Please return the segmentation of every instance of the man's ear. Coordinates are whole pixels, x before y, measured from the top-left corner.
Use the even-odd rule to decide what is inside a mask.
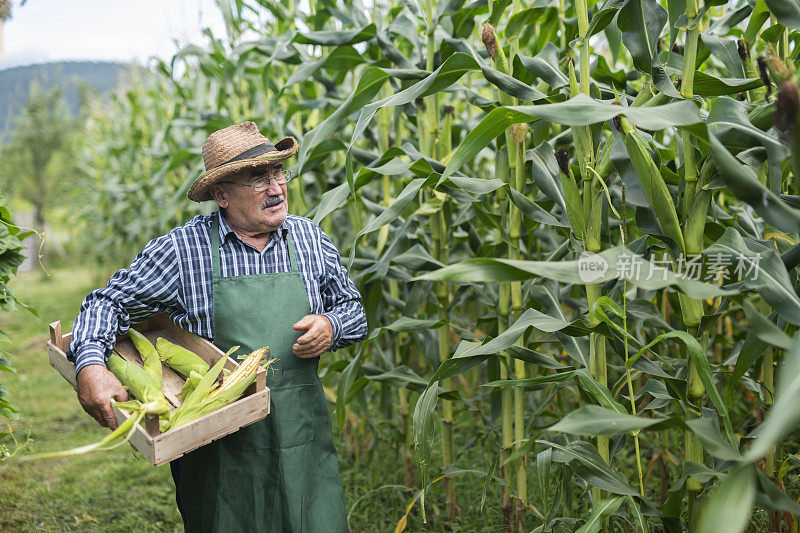
[[[224,209],[228,207],[227,190],[222,185],[215,183],[210,186],[210,193],[212,197],[219,206]]]

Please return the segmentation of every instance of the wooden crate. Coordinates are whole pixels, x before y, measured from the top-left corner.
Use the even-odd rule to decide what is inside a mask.
[[[232,433],[267,416],[270,408],[270,392],[266,385],[266,371],[260,368],[254,381],[239,400],[215,412],[161,434],[158,428],[158,417],[147,415],[145,428],[138,426],[129,443],[157,467],[202,446]],[[225,354],[210,342],[199,336],[181,329],[171,321],[166,313],[160,313],[133,327],[155,344],[157,337],[162,337],[196,353],[212,366]],[[46,343],[50,363],[75,389],[76,385],[75,365],[66,358],[66,350],[71,340],[71,333],[62,334],[60,321],[50,324],[50,340]],[[163,364],[163,390],[167,399],[173,408],[181,405],[181,400],[176,396],[184,384],[184,378]],[[115,349],[124,359],[135,361],[141,366],[142,360],[128,337],[118,337]],[[130,416],[126,411],[114,409],[117,420],[120,424]],[[224,367],[233,371],[239,364],[229,357]]]

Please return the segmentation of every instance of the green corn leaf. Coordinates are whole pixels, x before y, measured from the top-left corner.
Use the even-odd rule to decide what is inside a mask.
[[[687,421],[685,425],[686,428],[696,434],[702,443],[706,452],[720,459],[727,461],[740,461],[742,457],[730,442],[726,441],[719,432],[716,426],[712,420],[707,418],[698,418]]]
[[[618,402],[614,399],[612,394],[607,387],[598,382],[595,378],[584,369],[576,370],[576,376],[582,387],[592,395],[598,402],[602,406],[619,414],[628,414],[625,408]]]
[[[749,324],[751,325],[753,334],[760,340],[783,350],[791,349],[792,339],[773,322],[756,310],[754,306],[745,300],[743,303],[743,308]]]
[[[646,418],[623,413],[600,406],[586,405],[571,412],[554,425],[550,426],[547,430],[579,435],[593,436],[600,435],[610,435],[648,428],[665,419],[661,418]]]
[[[431,454],[435,436],[435,426],[433,418],[433,413],[437,403],[438,395],[438,382],[431,385],[419,398],[414,409],[413,420],[413,425],[414,435],[413,439],[414,447],[414,453],[417,460],[420,471],[423,486],[427,486],[432,466]]]
[[[786,352],[780,370],[777,374],[778,380],[774,402],[764,422],[757,430],[755,439],[745,455],[745,459],[749,461],[755,461],[762,457],[789,432],[795,430],[800,422],[800,412],[794,407],[800,399],[800,345],[796,336],[793,343]]]
[[[736,40],[731,38],[725,38],[709,33],[702,33],[700,38],[704,44],[708,47],[712,54],[718,58],[725,66],[732,77],[739,78],[746,78],[744,68],[739,54]]]
[[[546,210],[523,194],[510,187],[508,189],[511,199],[524,215],[530,219],[548,225],[558,227],[568,227],[553,216]]]
[[[596,255],[588,253],[578,260],[564,261],[528,261],[486,258],[479,258],[463,261],[429,273],[418,276],[413,280],[439,280],[460,283],[478,282],[523,281],[539,277],[555,280],[563,283],[576,284],[601,283],[624,277],[629,284],[649,290],[655,290],[673,286],[696,298],[704,298],[736,294],[736,291],[723,289],[677,275],[670,270],[651,269],[649,262],[626,247],[618,246],[603,251]]]
[[[544,314],[534,309],[527,309],[517,320],[498,336],[484,343],[471,343],[442,363],[430,379],[431,383],[456,375],[486,360],[490,355],[494,355],[509,349],[528,331],[532,328],[549,332],[561,330],[569,326],[568,322]],[[521,360],[526,356],[524,351],[514,352]],[[552,358],[546,358],[542,355],[545,361],[560,367]]]
[[[760,79],[754,78],[723,78],[712,75],[702,71],[695,72],[694,89],[694,93],[701,96],[709,97],[716,96],[731,95],[761,87],[763,83]]]
[[[791,498],[768,477],[762,472],[756,469],[756,482],[757,486],[756,505],[760,507],[777,511],[785,511],[800,517],[800,505]]]
[[[746,464],[737,467],[725,478],[717,489],[711,495],[708,502],[702,509],[702,513],[697,528],[698,533],[714,533],[722,531],[734,533],[744,531],[749,521],[756,495],[755,474],[754,466]]]
[[[375,24],[370,24],[361,28],[350,30],[328,30],[299,33],[294,37],[293,42],[300,44],[318,45],[327,46],[339,46],[350,45],[369,40],[376,36],[376,29]]]
[[[776,195],[761,184],[752,169],[739,163],[722,144],[712,134],[709,138],[711,154],[718,168],[720,177],[725,183],[733,195],[751,206],[768,222],[778,228],[790,233],[800,233],[800,212],[789,207]]]
[[[552,43],[547,43],[541,51],[536,55],[532,57],[528,57],[522,54],[518,54],[516,58],[525,69],[544,81],[554,89],[560,88],[569,84],[569,80],[558,67],[558,48]]]
[[[777,19],[783,25],[800,31],[800,1],[796,0],[766,0],[766,5],[768,6],[769,10]]]
[[[606,121],[618,116],[625,116],[633,125],[646,130],[657,130],[672,126],[684,126],[701,123],[702,119],[696,107],[691,102],[685,101],[659,106],[645,108],[623,107],[596,101],[583,94],[579,95],[565,102],[532,106],[521,106],[501,107],[493,110],[468,134],[453,154],[443,174],[443,179],[449,176],[470,160],[482,149],[514,123],[530,122],[537,119],[572,126],[584,126]]]
[[[634,496],[638,497],[640,495],[624,481],[621,476],[609,467],[600,456],[595,447],[586,442],[574,441],[566,445],[540,440],[536,440],[538,444],[553,448],[553,462],[568,464],[575,474],[592,486],[617,494]]]
[[[735,272],[739,268],[739,276],[746,287],[756,290],[782,318],[794,324],[800,324],[800,301],[784,265],[776,251],[752,240],[745,241],[736,229],[728,227],[719,239],[702,252],[706,257],[729,258],[727,262]]]
[[[644,73],[650,74],[653,63],[657,58],[657,43],[662,30],[667,21],[667,12],[654,0],[628,0],[620,10],[617,19],[617,25],[622,33],[622,41],[631,54],[635,68]]]
[[[575,533],[596,533],[601,530],[604,521],[618,510],[625,498],[619,496],[609,499],[604,499],[597,502],[594,506],[591,514],[587,521]]]

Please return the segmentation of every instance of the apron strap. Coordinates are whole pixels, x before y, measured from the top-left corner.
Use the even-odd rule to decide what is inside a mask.
[[[290,258],[291,272],[299,272],[298,263],[295,249],[293,244],[293,240],[291,234],[291,229],[287,236],[287,242],[288,250]]]
[[[217,211],[216,217],[212,217],[211,238],[211,248],[212,270],[212,279],[221,279],[220,270],[220,250],[219,227],[219,218],[222,216],[221,211]]]
[[[212,279],[217,279],[221,278],[220,271],[220,250],[219,227],[219,217],[222,216],[220,211],[217,211],[217,216],[212,218],[211,239]],[[292,272],[299,272],[298,262],[295,248],[294,247],[291,232],[287,236],[287,243],[290,261],[290,267]]]

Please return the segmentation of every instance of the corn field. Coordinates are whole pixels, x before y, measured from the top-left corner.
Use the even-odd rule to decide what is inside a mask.
[[[301,143],[289,189],[290,211],[313,218],[333,238],[362,293],[372,333],[360,346],[323,356],[321,366],[338,429],[358,440],[381,435],[379,453],[403,457],[403,483],[415,489],[396,530],[457,525],[462,507],[480,507],[490,531],[798,531],[797,426],[800,421],[800,301],[796,268],[800,261],[800,94],[796,73],[800,35],[799,0],[352,0],[219,0],[227,31],[151,64],[151,72],[90,114],[82,157],[90,171],[75,220],[98,256],[113,254],[120,266],[148,240],[187,220],[196,210],[185,198],[186,189],[203,168],[198,149],[210,131],[250,119],[271,139],[293,134]],[[465,501],[461,496],[465,485],[483,486],[482,501]]]

